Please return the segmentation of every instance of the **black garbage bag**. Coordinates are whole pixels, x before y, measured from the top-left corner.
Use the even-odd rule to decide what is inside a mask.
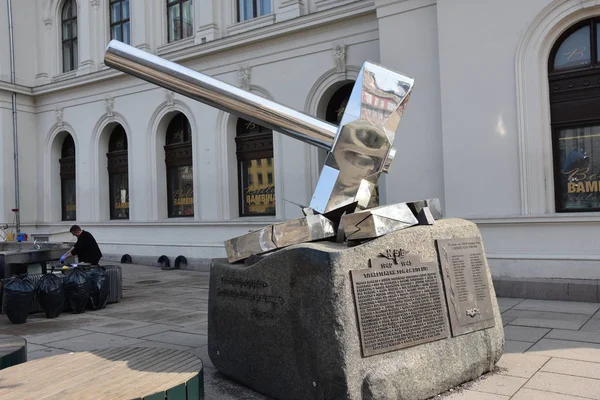
[[[61,277],[51,273],[52,274],[46,274],[41,277],[38,283],[36,291],[38,301],[47,318],[55,318],[59,316],[63,308],[65,296],[63,285],[63,281]]]
[[[90,297],[88,305],[88,308],[92,310],[97,310],[105,308],[107,303],[110,292],[110,286],[108,273],[107,273],[105,267],[100,267],[93,269],[88,273],[90,281]]]
[[[5,285],[3,290],[6,292],[4,310],[10,321],[15,324],[20,324],[25,323],[29,313],[30,308],[34,298],[35,292],[35,286],[30,277],[25,274],[12,277]]]
[[[88,274],[80,268],[74,268],[71,272],[66,275],[63,281],[65,297],[70,307],[72,312],[76,314],[85,312],[85,309],[89,300],[90,292],[90,283]]]

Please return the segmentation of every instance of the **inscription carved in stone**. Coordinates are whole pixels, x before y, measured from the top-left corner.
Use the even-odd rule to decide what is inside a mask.
[[[481,241],[479,238],[470,238],[466,239],[452,239],[436,240],[442,269],[442,273],[448,304],[452,334],[456,336],[483,329],[493,327],[495,324],[489,288],[490,283],[488,279]]]
[[[248,311],[249,315],[255,318],[263,320],[271,320],[276,318],[275,312],[276,308],[283,305],[284,300],[281,296],[271,293],[264,292],[269,286],[268,282],[258,279],[250,279],[243,277],[230,275],[226,276],[221,276],[219,280],[219,284],[216,290],[217,297],[224,297],[236,301],[241,301],[248,304]]]
[[[385,258],[371,259],[371,268],[351,271],[360,332],[363,357],[388,352],[449,337],[449,331],[443,291],[437,262],[425,263],[416,255],[406,255],[404,251],[392,252],[381,253]]]

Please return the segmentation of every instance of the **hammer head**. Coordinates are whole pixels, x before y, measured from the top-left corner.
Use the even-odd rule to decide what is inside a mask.
[[[414,80],[369,62],[364,62],[349,99],[331,150],[328,154],[309,207],[322,214],[356,203],[359,210],[367,207],[369,200],[381,173],[387,172],[396,151],[392,146],[397,128],[413,87]]]

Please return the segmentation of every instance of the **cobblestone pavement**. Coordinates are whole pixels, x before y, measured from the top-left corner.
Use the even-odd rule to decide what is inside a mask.
[[[164,271],[154,267],[135,265],[123,265],[123,279],[124,297],[120,303],[108,305],[106,309],[79,314],[63,313],[56,319],[46,319],[43,314],[31,314],[25,324],[14,325],[4,316],[0,316],[0,332],[25,337],[28,342],[28,356],[30,360],[67,352],[128,345],[162,347],[186,350],[200,357],[204,364],[205,398],[222,400],[237,399],[257,400],[267,398],[225,378],[212,365],[207,353],[207,337],[208,273],[184,270]],[[600,399],[600,304],[499,298],[499,302],[505,327],[506,347],[496,372],[437,397],[445,400],[556,399]]]

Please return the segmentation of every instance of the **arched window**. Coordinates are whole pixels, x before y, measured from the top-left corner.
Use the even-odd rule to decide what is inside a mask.
[[[553,148],[556,212],[600,211],[600,42],[598,38],[600,31],[600,17],[581,22],[572,27],[559,38],[551,51],[548,64]]]
[[[165,151],[165,158],[167,174],[168,210],[168,217],[190,217],[194,216],[193,168],[192,155],[192,135],[190,123],[183,113],[177,113],[173,118],[167,127]]]
[[[107,154],[108,164],[110,202],[110,219],[129,219],[129,202],[128,179],[128,164],[127,137],[124,129],[121,125],[117,125],[113,130],[109,139],[109,151]]]
[[[240,209],[240,216],[252,216],[267,215],[274,216],[276,211],[275,200],[275,177],[273,151],[273,138],[272,131],[254,123],[240,118],[237,123],[236,134],[236,150],[238,165],[238,176],[240,191],[239,205]]]
[[[64,221],[71,221],[76,220],[76,186],[75,179],[76,175],[75,156],[75,145],[71,135],[68,133],[63,142],[61,150],[61,157],[59,161],[60,165],[61,189],[61,197],[62,219]]]
[[[351,94],[354,86],[354,82],[349,82],[340,87],[332,96],[327,106],[325,117],[326,121],[336,125],[339,125],[344,114]],[[375,190],[371,197],[368,207],[375,207],[379,205],[379,186],[375,185]]]
[[[168,35],[168,42],[176,41],[193,35],[193,21],[192,0],[167,0]]]
[[[78,62],[77,24],[77,4],[75,0],[65,0],[63,5],[61,14],[62,30],[62,44],[63,66],[63,72],[71,71],[77,68]]]
[[[129,0],[109,0],[110,24],[110,29],[111,39],[119,40],[130,45],[130,23]]]

